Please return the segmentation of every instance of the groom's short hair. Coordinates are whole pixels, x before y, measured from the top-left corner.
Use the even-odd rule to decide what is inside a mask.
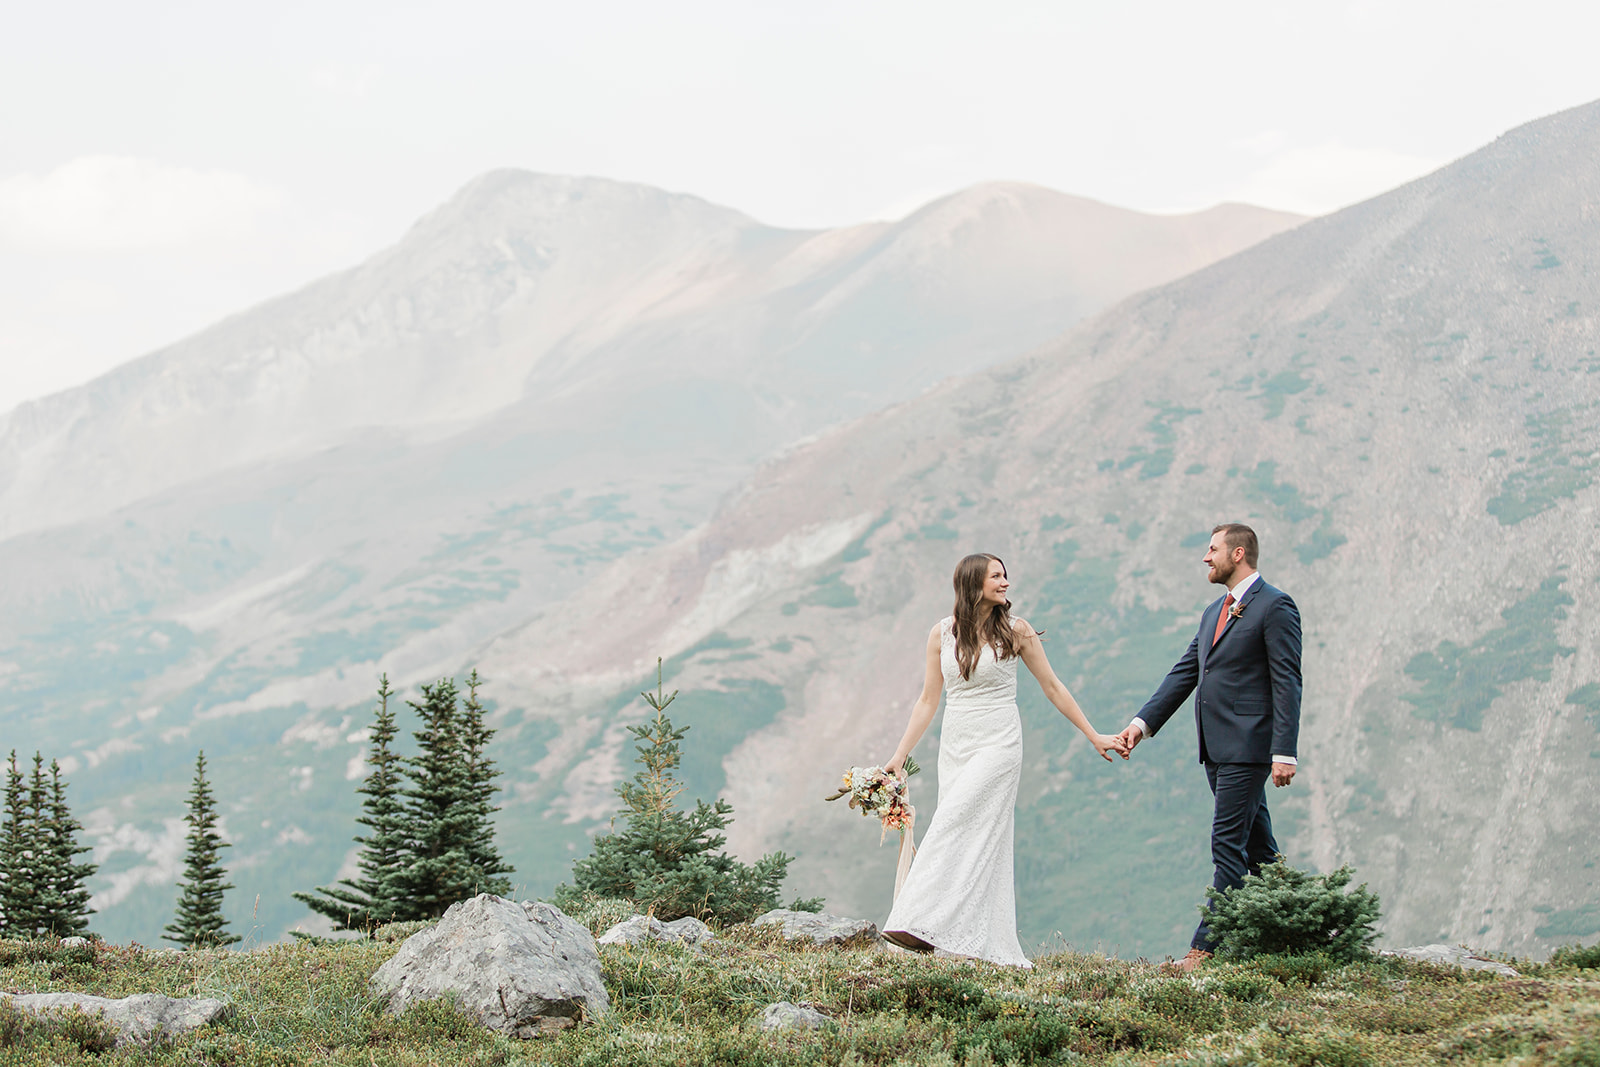
[[[1223,523],[1214,527],[1212,533],[1223,533],[1225,544],[1230,554],[1237,548],[1243,547],[1245,552],[1244,562],[1253,569],[1257,567],[1258,553],[1258,537],[1251,527],[1240,523]]]

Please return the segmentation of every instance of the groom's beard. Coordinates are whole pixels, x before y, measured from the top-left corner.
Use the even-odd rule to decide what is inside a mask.
[[[1209,581],[1214,584],[1222,584],[1226,586],[1237,568],[1235,564],[1229,564],[1225,570],[1219,565],[1213,565],[1212,569],[1209,575]]]

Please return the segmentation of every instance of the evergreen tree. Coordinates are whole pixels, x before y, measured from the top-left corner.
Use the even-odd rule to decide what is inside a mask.
[[[407,701],[421,718],[421,728],[412,734],[418,743],[418,756],[404,760],[411,784],[405,791],[410,863],[396,875],[398,920],[438,918],[451,904],[477,894],[482,880],[472,866],[469,836],[476,826],[470,806],[471,789],[459,732],[457,705],[458,691],[452,678],[421,686],[422,703]]]
[[[485,724],[483,707],[478,697],[478,690],[482,682],[475,668],[467,678],[467,695],[457,719],[457,732],[460,753],[464,763],[465,787],[465,804],[472,823],[466,827],[466,854],[469,865],[476,873],[478,887],[473,891],[506,895],[512,890],[507,877],[514,870],[501,858],[494,836],[493,814],[497,809],[494,799],[500,788],[494,780],[500,775],[495,763],[486,757],[487,745],[496,732]]]
[[[189,826],[184,877],[174,923],[165,927],[163,938],[183,945],[186,949],[220,947],[238,942],[242,938],[228,932],[222,910],[224,891],[235,887],[225,881],[226,871],[219,859],[219,850],[231,846],[216,833],[215,803],[205,776],[205,760],[202,750],[197,757],[195,778],[189,797],[189,809],[185,819]]]
[[[640,694],[656,714],[648,724],[627,728],[641,743],[635,746],[642,769],[616,789],[624,808],[618,813],[626,828],[596,838],[592,854],[574,863],[573,884],[556,887],[555,900],[560,907],[578,907],[587,895],[627,899],[666,922],[684,916],[733,922],[746,921],[779,904],[779,888],[792,858],[779,851],[746,866],[720,850],[727,840],[721,832],[731,821],[732,807],[721,798],[710,804],[698,799],[692,812],[680,810],[674,803],[684,788],[674,775],[680,761],[680,742],[690,727],[674,727],[665,710],[678,695],[664,696],[659,658],[657,692]],[[817,911],[821,901],[798,901],[795,906]]]
[[[357,860],[359,879],[342,879],[333,887],[318,887],[315,893],[295,892],[292,896],[334,921],[334,930],[370,930],[396,919],[402,896],[399,882],[408,863],[409,822],[401,791],[402,758],[391,749],[397,730],[394,714],[387,705],[392,692],[384,674],[380,679],[378,711],[370,733],[371,746],[367,759],[370,770],[358,792],[364,795],[359,823],[369,828],[369,835],[353,838],[362,847]]]
[[[87,929],[92,910],[89,906],[90,894],[83,884],[98,868],[95,864],[76,860],[80,854],[92,851],[92,847],[78,844],[77,835],[83,827],[71,813],[66,801],[66,782],[62,781],[59,763],[54,758],[51,762],[48,794],[38,832],[40,906],[38,917],[40,935],[58,938],[80,934]]]
[[[32,863],[36,827],[29,810],[29,794],[13,748],[6,769],[4,824],[0,829],[0,931],[13,938],[30,938],[36,921],[37,892]]]
[[[25,796],[24,836],[26,843],[23,851],[30,888],[30,902],[16,925],[14,937],[39,938],[48,922],[52,902],[50,896],[50,857],[44,825],[48,806],[48,788],[43,767],[42,753],[36,750]]]
[[[421,702],[407,702],[419,715],[422,727],[413,733],[420,750],[415,758],[400,757],[391,748],[397,729],[386,700],[392,693],[385,678],[381,680],[379,713],[369,763],[374,768],[359,791],[365,795],[360,823],[372,829],[371,836],[355,838],[364,847],[357,861],[363,877],[293,896],[335,921],[335,929],[369,929],[382,923],[437,918],[452,904],[483,892],[510,893],[509,868],[500,855],[494,840],[493,812],[499,772],[486,751],[495,731],[486,725],[478,690],[482,683],[475,670],[468,679],[468,696],[463,705],[453,678],[421,686]]]

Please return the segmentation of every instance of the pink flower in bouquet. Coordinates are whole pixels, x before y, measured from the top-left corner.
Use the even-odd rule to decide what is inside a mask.
[[[909,790],[909,777],[921,770],[912,759],[908,758],[904,765],[905,780],[881,767],[851,767],[841,776],[841,784],[833,794],[823,799],[830,801],[849,796],[848,807],[860,810],[863,815],[879,818],[881,827],[880,844],[890,828],[898,829],[904,835],[914,816],[914,810],[908,802]]]

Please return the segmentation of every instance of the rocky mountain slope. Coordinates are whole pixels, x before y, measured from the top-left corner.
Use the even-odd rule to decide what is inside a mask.
[[[304,914],[286,893],[331,878],[347,856],[366,702],[380,670],[404,685],[460,669],[489,640],[577,590],[612,560],[695,530],[761,458],[840,421],[908,399],[942,378],[1012,357],[1131,292],[1185,274],[1300,220],[1238,205],[1180,217],[1151,217],[1025,185],[981,185],[936,202],[904,220],[816,233],[778,230],[698,199],[620,183],[504,171],[483,176],[369,263],[239,315],[80,388],[0,416],[0,744],[62,756],[98,846],[103,933],[153,940],[172,903],[186,767],[204,746],[224,791],[240,913],[271,938]],[[504,762],[524,793],[550,724],[537,716],[513,730]],[[531,882],[552,882],[545,855],[514,840],[507,849]],[[560,836],[560,856],[583,846],[585,823]]]
[[[721,790],[739,813],[732,844],[747,854],[778,846],[798,853],[797,886],[848,912],[880,916],[888,909],[891,855],[851,813],[820,802],[841,767],[888,757],[916,690],[927,629],[949,610],[949,571],[963,552],[986,549],[1008,560],[1018,612],[1045,630],[1051,661],[1102,729],[1121,728],[1191,638],[1199,609],[1213,596],[1198,559],[1213,522],[1246,519],[1262,533],[1264,576],[1296,596],[1306,623],[1302,775],[1269,799],[1290,857],[1326,868],[1349,861],[1384,899],[1386,933],[1403,943],[1460,941],[1525,954],[1600,932],[1593,812],[1600,809],[1600,562],[1593,551],[1600,435],[1600,103],[1532,123],[1423,180],[1272,239],[1183,279],[1132,298],[1032,354],[861,419],[762,468],[707,526],[669,545],[621,560],[574,597],[494,642],[477,662],[522,714],[507,734],[539,740],[541,760],[523,773],[506,825],[554,862],[573,827],[601,827],[628,752],[617,724],[639,713],[627,700],[662,654],[700,761],[689,769],[701,791]],[[1207,871],[1207,799],[1191,732],[1179,721],[1126,765],[1104,766],[1024,680],[1027,757],[1018,816],[1019,905],[1025,937],[1143,954],[1181,951]]]

